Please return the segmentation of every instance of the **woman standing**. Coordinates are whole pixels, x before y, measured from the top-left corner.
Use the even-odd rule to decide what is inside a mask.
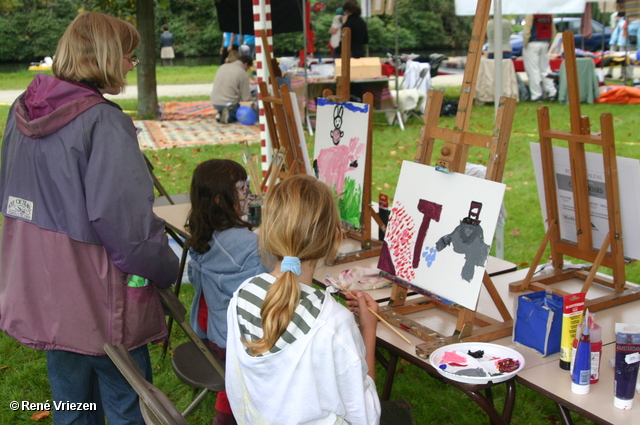
[[[368,44],[368,32],[366,23],[361,17],[361,8],[355,0],[346,0],[342,7],[346,20],[341,28],[350,28],[351,32],[351,58],[360,58],[365,56],[365,45]],[[340,45],[336,50],[336,57],[340,57],[342,45]]]
[[[163,65],[164,66],[170,65],[171,67],[173,64],[173,60],[175,56],[174,47],[173,49],[174,41],[174,35],[170,32],[167,23],[162,26],[163,31],[159,37],[159,43],[161,47],[161,57]]]
[[[27,347],[46,351],[48,373],[53,399],[59,403],[94,403],[89,411],[58,410],[53,412],[55,424],[104,423],[105,415],[109,424],[144,424],[136,393],[103,350],[104,343],[125,346],[148,378],[152,379],[147,343],[165,338],[168,332],[155,286],[169,287],[178,276],[178,260],[168,244],[163,221],[153,213],[153,183],[139,147],[134,123],[117,105],[104,98],[105,93],[118,95],[126,84],[126,74],[139,63],[133,54],[140,40],[137,30],[129,23],[103,14],[83,12],[75,18],[59,41],[52,69],[55,77],[39,73],[10,109],[3,141],[0,175],[0,197],[3,215],[0,263],[0,329]],[[146,286],[128,285],[131,275],[147,278]]]

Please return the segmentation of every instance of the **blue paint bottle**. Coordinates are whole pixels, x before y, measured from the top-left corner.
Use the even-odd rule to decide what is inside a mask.
[[[571,392],[578,394],[588,394],[590,387],[591,361],[591,353],[589,327],[584,325],[577,349],[572,374]]]
[[[614,390],[615,395],[614,402],[614,406],[619,409],[627,410],[632,408],[635,389],[640,362],[640,327],[636,325],[615,323],[616,341],[615,371]]]

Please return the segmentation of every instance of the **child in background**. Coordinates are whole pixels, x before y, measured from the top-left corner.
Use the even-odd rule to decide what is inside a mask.
[[[367,308],[378,311],[378,304],[366,293],[355,291],[357,298],[346,301],[351,310],[359,314],[360,330],[348,309],[339,304],[330,294],[312,287],[312,278],[319,261],[334,258],[341,243],[341,222],[331,190],[323,183],[308,175],[295,175],[268,190],[259,231],[260,246],[263,258],[274,258],[275,266],[271,272],[258,275],[244,282],[231,300],[227,317],[228,329],[226,373],[227,394],[238,424],[272,423],[283,424],[330,424],[347,422],[352,425],[378,424],[380,420],[380,404],[373,378],[377,319]]]
[[[247,213],[249,201],[246,182],[247,176],[245,169],[238,163],[231,160],[213,159],[202,163],[195,169],[190,190],[191,209],[189,213],[186,227],[190,235],[187,241],[191,258],[188,270],[189,280],[193,284],[195,293],[191,311],[191,324],[199,337],[208,339],[210,345],[218,354],[220,358],[225,359],[227,333],[226,312],[230,298],[242,282],[255,275],[266,271],[257,249],[257,235],[251,231],[251,227],[242,217]],[[235,424],[225,391],[217,394],[215,425]]]

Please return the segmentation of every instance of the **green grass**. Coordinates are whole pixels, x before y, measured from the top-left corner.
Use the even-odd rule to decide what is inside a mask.
[[[212,83],[216,72],[219,67],[217,64],[210,66],[184,67],[183,66],[163,67],[156,67],[156,74],[157,84],[161,85],[180,84],[189,84]],[[0,79],[0,90],[12,90],[25,89],[36,74],[36,72],[24,70],[26,71],[7,73],[3,73]],[[127,83],[132,86],[137,84],[137,72],[130,72],[127,76]],[[44,74],[53,75],[51,71],[43,71]]]
[[[508,215],[505,233],[505,251],[507,260],[525,267],[532,261],[542,239],[544,231],[529,147],[529,142],[538,142],[536,110],[539,104],[521,102],[517,105],[503,181],[507,186],[505,202]],[[401,360],[399,364],[391,398],[403,397],[413,405],[417,424],[470,424],[488,423],[487,417],[475,403],[458,390],[428,377],[426,372]],[[43,353],[24,348],[6,335],[0,335],[0,425],[31,423],[30,415],[12,412],[7,408],[10,400],[24,400],[43,402],[51,399],[47,379]],[[376,114],[373,138],[373,201],[380,192],[393,196],[402,160],[414,160],[422,122],[414,118],[407,123],[406,131],[387,125],[382,116]],[[155,167],[155,174],[170,193],[186,193],[194,167],[200,162],[213,157],[234,159],[240,162],[241,150],[239,145],[226,146],[208,146],[145,152]],[[618,156],[640,158],[637,134],[639,123],[638,106],[618,105],[582,105],[582,112],[591,118],[593,131],[599,131],[599,115],[604,112],[613,113]],[[559,423],[554,402],[518,384],[516,404],[512,424],[532,424]],[[172,370],[169,357],[162,358],[159,347],[151,348],[155,383],[182,409],[186,408],[192,397],[190,389],[178,380]],[[492,105],[473,107],[469,131],[490,134],[494,122]],[[193,424],[210,423],[214,413],[215,396],[209,396],[188,419]],[[569,130],[568,107],[556,104],[544,103],[549,107],[552,128]],[[471,148],[468,161],[486,164],[486,151]],[[640,269],[634,264],[627,268],[627,279],[634,282],[640,282]],[[183,286],[181,298],[185,305],[190,305],[193,294],[191,286]],[[196,81],[205,77],[203,70],[197,70],[198,77],[189,77],[185,69],[184,78],[192,82],[212,82],[212,75],[204,81]],[[501,409],[505,389],[500,386],[493,391],[496,404]],[[126,111],[136,111],[137,100],[121,100],[120,104]],[[183,333],[175,327],[171,337],[174,345],[185,339]],[[459,88],[447,88],[445,98],[458,99],[460,92]],[[5,124],[9,107],[0,105],[0,125]],[[377,366],[377,384],[380,392],[383,384],[384,370]],[[159,71],[169,70],[163,77],[168,85],[171,78],[176,78],[175,69],[165,68]],[[454,118],[440,118],[440,125],[453,128]],[[588,421],[573,414],[575,424],[588,424]],[[310,153],[313,149],[313,137],[307,136]],[[53,423],[50,417],[39,422],[47,424]],[[206,96],[180,100],[205,100]],[[256,154],[260,147],[255,144],[251,148]],[[438,144],[433,157],[439,152]]]

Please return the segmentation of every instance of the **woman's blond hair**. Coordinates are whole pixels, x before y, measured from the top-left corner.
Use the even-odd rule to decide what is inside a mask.
[[[126,72],[123,65],[124,56],[133,53],[140,41],[139,33],[133,25],[125,21],[104,14],[92,12],[82,12],[72,21],[59,41],[54,58],[52,69],[55,76],[66,81],[77,82],[86,80],[94,84],[99,88],[112,87],[124,87],[126,83]]]
[[[324,259],[331,260],[337,255],[340,244],[341,224],[337,206],[332,193],[328,186],[315,178],[307,175],[296,175],[287,178],[269,190],[263,208],[261,224],[259,228],[259,245],[265,262],[272,260],[282,261],[285,256],[296,257],[302,262],[312,262]],[[300,284],[296,275],[288,270],[270,286],[261,309],[263,339],[245,343],[253,355],[258,355],[270,350],[286,329],[300,300]]]

